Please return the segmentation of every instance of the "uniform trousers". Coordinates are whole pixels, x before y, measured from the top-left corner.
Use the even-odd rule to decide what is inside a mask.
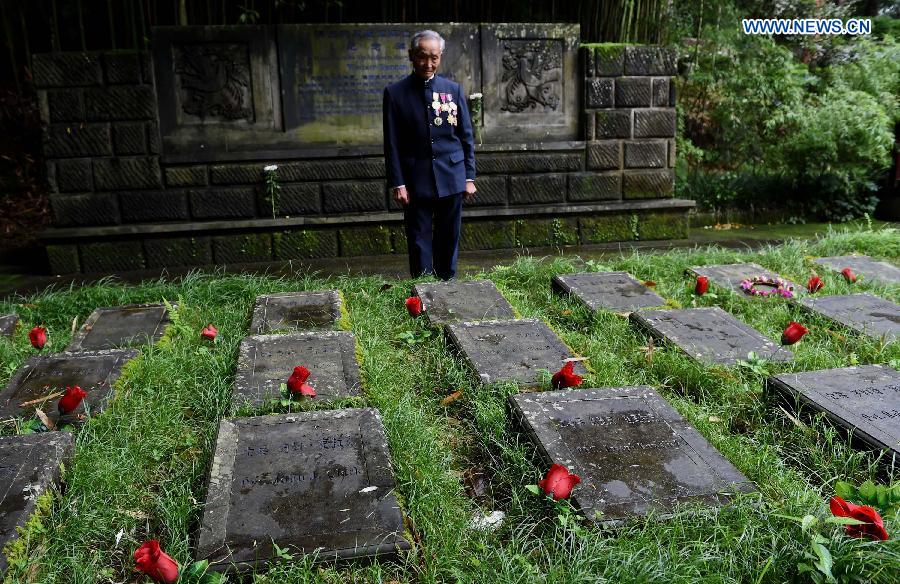
[[[418,197],[412,193],[404,211],[405,230],[408,244],[410,272],[412,276],[433,275],[443,280],[449,280],[455,277],[461,227],[462,193],[441,197]]]

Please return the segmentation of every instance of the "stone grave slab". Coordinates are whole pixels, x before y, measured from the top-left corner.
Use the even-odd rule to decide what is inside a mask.
[[[35,508],[38,498],[60,480],[60,465],[68,461],[74,452],[74,435],[69,432],[47,432],[28,435],[0,437],[0,490],[3,494],[0,500],[0,550],[13,540],[18,538],[17,527],[24,527]],[[0,552],[0,575],[4,574],[8,566],[6,555]]]
[[[315,400],[327,401],[332,399],[360,395],[360,376],[355,351],[355,338],[352,333],[344,331],[323,331],[269,335],[256,335],[245,337],[240,346],[235,381],[233,402],[234,406],[247,405],[258,407],[272,399],[280,397],[280,384],[286,383],[294,368],[299,365],[307,367],[311,373],[307,383],[315,389],[317,394]]]
[[[630,313],[640,308],[657,307],[665,304],[665,300],[639,281],[626,272],[592,272],[588,273],[562,274],[552,277],[553,290],[573,296],[594,312],[606,310],[618,313]]]
[[[519,319],[456,323],[447,324],[446,331],[450,342],[473,368],[482,382],[514,381],[523,386],[530,387],[541,385],[540,369],[544,369],[553,374],[563,366],[565,360],[574,356],[569,348],[545,323],[537,319]],[[583,375],[587,372],[579,361],[574,368],[576,374]]]
[[[755,491],[755,486],[711,445],[663,399],[649,386],[626,387],[525,393],[509,395],[512,409],[523,428],[535,444],[545,464],[560,463],[583,479],[571,496],[588,519],[604,525],[613,525],[631,517],[644,515],[652,510],[665,514],[671,512],[679,502],[698,501],[711,505],[723,504],[734,493]]]
[[[871,448],[890,451],[895,459],[900,457],[900,373],[891,367],[879,365],[865,365],[774,376],[767,380],[767,391],[776,393],[790,403],[798,400],[801,405],[822,413],[836,425],[852,432],[853,436],[859,439]]]
[[[791,361],[794,354],[718,307],[644,311],[633,312],[630,317],[632,322],[659,340],[671,343],[699,362],[706,364],[732,365],[741,360],[745,360],[750,352],[754,352],[759,358],[780,362]]]
[[[762,276],[768,278],[781,278],[794,287],[794,296],[800,296],[806,289],[772,271],[766,269],[755,263],[736,263],[728,264],[689,267],[688,272],[694,276],[705,276],[714,284],[721,287],[730,289],[740,295],[750,297],[740,288],[740,284],[743,280],[757,276]]]
[[[261,295],[256,298],[250,329],[251,334],[265,334],[276,331],[300,331],[314,329],[331,328],[341,317],[342,303],[340,293],[336,290],[309,292],[295,292]]]
[[[12,337],[19,323],[19,317],[13,313],[9,315],[0,316],[0,336]]]
[[[114,383],[118,378],[125,363],[139,354],[136,349],[115,349],[113,350],[87,351],[69,353],[63,352],[31,357],[14,373],[6,387],[0,394],[0,420],[16,417],[32,418],[36,408],[41,408],[54,423],[76,421],[85,411],[85,404],[94,415],[101,410],[112,393]],[[61,418],[57,410],[57,403],[61,394],[67,386],[79,386],[87,392],[87,396],[75,411]]]
[[[393,493],[395,485],[385,433],[378,411],[369,407],[260,417],[226,419],[221,421],[207,485],[207,498],[199,531],[198,559],[210,559],[212,569],[220,571],[242,571],[264,567],[275,558],[272,542],[294,553],[313,553],[316,549],[320,560],[362,558],[408,550],[410,545],[403,537],[403,517]]]
[[[157,342],[163,335],[170,321],[167,309],[164,304],[146,304],[99,308],[95,309],[72,339],[66,351],[100,350],[125,347]]]
[[[813,262],[837,273],[848,267],[858,276],[862,276],[867,280],[890,284],[900,283],[900,268],[884,261],[878,261],[868,256],[854,256],[835,256],[819,258]]]
[[[867,294],[851,294],[853,295],[809,296],[800,300],[799,304],[810,311],[856,331],[878,339],[884,338],[888,341],[896,340],[900,332],[900,306],[885,299]]]
[[[514,319],[515,315],[511,306],[492,282],[487,280],[461,281],[433,283],[423,283],[414,285],[412,293],[421,299],[428,322],[433,325],[441,325],[451,322],[465,322],[483,320]]]

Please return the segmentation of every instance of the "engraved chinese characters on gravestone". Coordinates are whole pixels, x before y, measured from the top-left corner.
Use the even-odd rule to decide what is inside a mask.
[[[306,330],[332,327],[341,316],[342,300],[337,290],[310,292],[293,292],[263,295],[256,297],[250,329],[251,334],[263,334],[279,330]]]
[[[166,306],[162,304],[152,305],[133,305],[95,309],[72,339],[66,351],[74,351],[107,349],[144,344],[153,344],[162,337],[170,320]]]
[[[380,416],[375,409],[363,408],[223,420],[220,424],[207,487],[207,498],[199,532],[198,558],[210,560],[215,570],[261,568],[277,559],[273,544],[292,553],[317,553],[319,559],[358,558],[392,553],[410,548],[402,535],[403,519],[393,492],[395,486],[388,448]]]
[[[788,285],[792,287],[794,297],[802,294],[805,290],[802,286],[798,287],[795,283],[782,277],[778,274],[755,263],[737,263],[720,265],[698,266],[689,268],[688,272],[696,276],[707,276],[711,283],[744,294],[740,285],[743,280],[758,276],[774,280],[780,278]],[[774,287],[757,284],[756,288],[765,292],[775,289]]]
[[[689,309],[641,311],[633,312],[630,317],[633,322],[656,338],[674,344],[697,361],[707,364],[734,365],[739,360],[747,359],[749,353],[754,352],[758,358],[781,362],[793,360],[793,354],[718,307]]]
[[[74,448],[74,435],[69,432],[49,432],[19,436],[0,437],[0,492],[3,496],[0,500],[0,550],[19,536],[16,528],[25,528],[26,523],[35,509],[38,498],[60,479],[60,466],[71,458]],[[0,575],[4,574],[8,566],[6,555],[0,552]]]
[[[515,317],[512,307],[492,282],[484,280],[462,282],[458,281],[416,284],[413,288],[413,293],[421,299],[426,317],[430,324],[434,325],[465,321],[508,319]]]
[[[845,268],[849,268],[858,276],[862,276],[864,279],[884,284],[893,284],[900,283],[900,268],[885,261],[877,261],[868,256],[834,256],[815,259],[815,263],[838,273]]]
[[[0,336],[5,336],[10,337],[14,334],[19,322],[18,316],[14,314],[0,316]]]
[[[286,383],[294,368],[303,365],[311,372],[307,382],[318,394],[314,399],[320,401],[359,395],[360,387],[359,369],[355,354],[355,338],[352,333],[343,331],[330,331],[248,336],[241,342],[238,359],[233,401],[235,406],[248,405],[258,407],[273,399],[280,399],[280,385]]]
[[[553,374],[562,367],[565,360],[574,357],[571,351],[559,337],[542,321],[535,319],[520,319],[477,322],[453,323],[447,325],[446,331],[452,345],[461,353],[484,383],[503,381],[513,381],[525,386],[539,386],[542,378],[541,369]],[[575,363],[575,374],[584,375],[585,370],[581,363]]]
[[[807,297],[800,301],[800,305],[815,313],[842,325],[877,339],[884,338],[888,341],[894,341],[900,334],[900,306],[887,300],[867,294],[844,295]]]
[[[31,357],[14,373],[6,387],[0,394],[0,419],[19,417],[31,418],[37,408],[42,409],[54,423],[58,421],[68,422],[79,419],[88,407],[93,414],[99,411],[113,391],[113,385],[118,378],[125,363],[137,355],[137,351],[133,349],[87,351],[72,353],[57,353]],[[81,404],[72,412],[60,419],[57,408],[59,399],[66,387],[78,385],[88,393]]]
[[[731,464],[649,386],[591,389],[515,394],[509,396],[510,403],[525,431],[536,445],[545,465],[560,463],[583,479],[573,492],[573,500],[589,520],[611,524],[652,511],[671,512],[679,502],[698,501],[717,506],[735,492],[753,492],[755,486]]]
[[[592,273],[563,274],[554,276],[552,280],[553,287],[556,291],[574,296],[592,311],[607,310],[619,313],[629,313],[640,308],[655,307],[665,305],[665,300],[626,272],[596,272]]]
[[[861,366],[778,375],[767,380],[767,390],[776,391],[790,403],[796,400],[817,412],[823,412],[828,419],[845,429],[851,430],[854,436],[873,448],[891,451],[895,457],[900,455],[900,373],[889,366],[867,365]]]

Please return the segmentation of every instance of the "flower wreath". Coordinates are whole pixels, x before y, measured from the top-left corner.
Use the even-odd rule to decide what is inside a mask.
[[[740,288],[746,293],[753,296],[766,297],[777,294],[785,298],[792,298],[794,289],[792,285],[782,278],[778,277],[774,278],[762,276],[756,276],[741,281]],[[754,287],[760,284],[774,286],[774,290],[761,290]]]

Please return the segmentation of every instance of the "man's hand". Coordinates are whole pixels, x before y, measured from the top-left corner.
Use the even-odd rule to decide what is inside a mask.
[[[465,186],[464,199],[467,201],[472,200],[475,196],[477,190],[473,181],[467,181]]]
[[[392,189],[392,195],[394,200],[399,203],[405,206],[409,203],[409,198],[407,190],[405,186],[400,186]]]

